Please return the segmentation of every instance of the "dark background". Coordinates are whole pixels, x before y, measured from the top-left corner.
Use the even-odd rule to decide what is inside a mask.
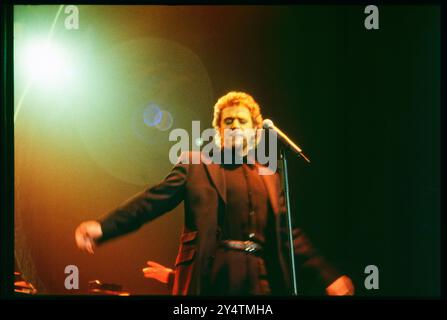
[[[265,118],[270,118],[302,147],[312,162],[309,166],[302,159],[289,157],[289,166],[292,210],[295,218],[320,250],[355,282],[357,295],[378,297],[389,296],[434,297],[440,294],[440,14],[438,6],[380,6],[380,30],[365,30],[363,6],[322,6],[181,7],[96,7],[82,6],[84,23],[98,32],[107,30],[116,42],[148,35],[177,42],[189,48],[200,58],[208,73],[213,89],[213,101],[232,89],[250,93],[260,105]],[[20,258],[22,265],[28,265],[28,278],[40,283],[43,293],[74,293],[63,290],[63,265],[74,264],[80,266],[82,278],[81,287],[85,290],[85,282],[98,276],[109,282],[117,282],[133,293],[166,294],[164,286],[143,278],[139,269],[144,267],[145,257],[172,266],[175,257],[182,216],[181,208],[144,228],[140,233],[115,241],[100,249],[94,257],[88,257],[74,248],[73,233],[75,226],[83,219],[98,217],[97,209],[108,210],[142,188],[111,180],[109,190],[98,189],[98,207],[81,205],[59,225],[53,218],[47,220],[48,231],[44,240],[41,235],[45,220],[32,219],[23,214],[23,231],[28,237],[28,247]],[[366,290],[363,284],[366,265],[376,265],[380,272],[380,290]],[[63,199],[59,201],[49,192],[37,202],[28,201],[34,212],[47,201],[60,212],[64,212]],[[38,193],[38,186],[25,184],[22,195]],[[90,174],[98,181],[110,179],[91,168]],[[38,148],[26,154],[27,145],[22,157],[35,158]],[[33,180],[33,172],[26,172],[27,179]],[[211,122],[212,110],[210,105],[207,121]],[[74,198],[84,199],[80,189]],[[15,170],[29,170],[23,165]]]

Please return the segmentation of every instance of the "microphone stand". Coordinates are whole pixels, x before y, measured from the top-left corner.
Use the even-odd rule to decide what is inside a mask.
[[[287,212],[286,215],[287,221],[288,240],[290,249],[289,251],[290,257],[291,271],[293,290],[293,295],[298,295],[297,282],[295,256],[293,241],[293,237],[291,213],[290,204],[289,189],[288,172],[286,155],[287,151],[286,149],[290,149],[300,156],[308,163],[310,163],[310,159],[304,154],[301,148],[297,145],[283,132],[279,128],[275,126],[271,120],[265,119],[263,125],[264,128],[271,129],[285,142],[285,146],[280,150],[280,160],[282,160],[282,179],[286,205]]]
[[[283,186],[285,197],[286,206],[287,212],[286,217],[287,215],[287,220],[288,238],[290,246],[290,252],[291,270],[293,290],[293,295],[298,295],[297,284],[296,268],[294,249],[293,242],[292,225],[290,205],[289,191],[288,172],[287,166],[286,149],[281,147],[280,154],[280,158],[282,162],[282,166],[283,168],[282,173],[283,179]]]

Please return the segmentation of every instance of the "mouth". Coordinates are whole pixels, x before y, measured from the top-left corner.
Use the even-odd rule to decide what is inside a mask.
[[[245,137],[245,135],[243,131],[239,129],[235,129],[237,130],[232,130],[228,132],[228,136],[231,137]]]

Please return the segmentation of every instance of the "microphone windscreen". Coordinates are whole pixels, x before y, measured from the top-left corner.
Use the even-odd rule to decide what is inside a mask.
[[[264,119],[263,122],[263,128],[265,129],[269,129],[273,128],[274,124],[273,126],[273,121],[269,119]]]

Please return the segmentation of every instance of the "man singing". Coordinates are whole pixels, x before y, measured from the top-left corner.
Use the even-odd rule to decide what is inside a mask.
[[[174,270],[154,265],[145,272],[159,275],[153,277],[165,282],[172,278],[170,285],[173,295],[290,295],[292,286],[285,218],[286,211],[279,173],[259,175],[261,164],[256,161],[248,161],[251,144],[247,132],[262,128],[262,117],[259,106],[251,96],[242,92],[230,92],[218,100],[214,107],[213,126],[218,134],[216,142],[222,154],[230,154],[233,161],[198,163],[191,161],[195,153],[185,153],[162,182],[143,191],[127,201],[101,219],[83,222],[77,228],[75,234],[77,247],[92,253],[95,246],[108,240],[136,230],[144,224],[173,209],[183,200],[185,209],[184,228]],[[314,269],[324,284],[328,295],[352,295],[354,290],[350,279],[333,268],[314,248],[301,230],[294,228],[294,250],[300,269]],[[242,163],[234,160],[238,157],[242,158]],[[226,132],[237,133],[229,136]]]

